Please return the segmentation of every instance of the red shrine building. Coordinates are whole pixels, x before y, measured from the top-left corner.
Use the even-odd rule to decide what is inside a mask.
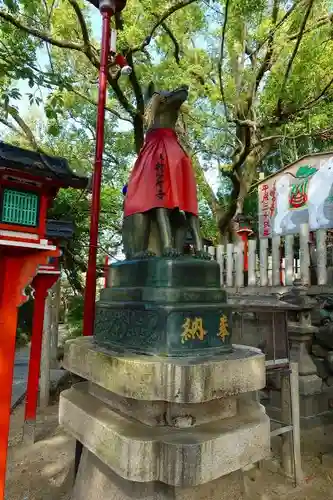
[[[45,299],[48,291],[58,279],[60,274],[59,258],[61,254],[56,236],[50,238],[50,223],[47,219],[47,214],[60,188],[68,188],[83,189],[87,187],[88,179],[78,176],[70,170],[68,163],[65,159],[27,150],[0,142],[0,330],[1,334],[0,351],[0,500],[4,499],[7,449],[9,426],[18,308],[25,300],[25,288],[30,284],[35,291],[35,300],[26,408],[26,421],[35,420],[38,389],[39,370]]]
[[[69,187],[83,189],[87,186],[87,179],[75,175],[70,169],[66,160],[58,157],[51,157],[0,142],[0,246],[15,246],[17,242],[24,248],[41,248],[48,245],[46,235],[47,210],[51,205],[60,188]]]

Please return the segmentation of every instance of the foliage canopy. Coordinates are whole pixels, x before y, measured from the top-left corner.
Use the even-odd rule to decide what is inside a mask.
[[[133,71],[128,80],[110,66],[108,78],[109,87],[106,111],[106,132],[100,246],[109,249],[119,244],[122,202],[121,190],[136,154],[142,145],[144,137],[144,90],[152,79],[158,88],[171,89],[182,83],[190,85],[190,99],[184,114],[190,148],[197,174],[201,212],[206,235],[215,238],[233,229],[230,223],[234,215],[243,211],[245,200],[255,184],[260,170],[270,171],[293,159],[295,155],[329,147],[332,140],[330,117],[333,110],[332,73],[333,61],[332,14],[329,0],[171,0],[164,2],[153,0],[131,0],[123,12],[122,28],[118,30],[117,49],[125,55]],[[93,164],[98,85],[100,19],[98,13],[84,0],[0,0],[0,96],[2,107],[0,121],[10,129],[9,139],[67,157],[74,169],[90,173]],[[78,225],[77,235],[66,255],[74,287],[81,292],[77,270],[84,269],[88,230],[89,196],[63,192],[52,212],[58,218],[70,213]],[[21,97],[17,84],[18,79],[26,81],[28,100],[31,106],[28,117],[19,113],[18,103]],[[219,170],[218,191],[212,184],[213,170]],[[43,120],[35,119],[36,105],[43,109]]]

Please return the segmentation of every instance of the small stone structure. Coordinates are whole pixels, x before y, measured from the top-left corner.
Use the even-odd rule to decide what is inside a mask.
[[[293,287],[287,292],[269,296],[269,290],[266,296],[260,295],[230,295],[229,303],[234,305],[238,304],[238,319],[234,321],[233,336],[235,342],[261,348],[267,355],[267,337],[275,334],[275,355],[279,358],[279,352],[283,347],[284,335],[282,326],[283,322],[281,316],[285,315],[290,351],[290,360],[298,363],[300,400],[300,419],[302,427],[315,426],[324,421],[332,421],[333,413],[333,363],[333,343],[331,333],[331,325],[318,326],[313,323],[314,312],[317,308],[317,302],[309,293],[309,289],[296,279]],[[265,399],[265,406],[271,418],[279,418],[281,406],[281,387],[279,375],[268,375],[268,386],[270,390],[269,399]],[[242,308],[247,310],[240,314]]]
[[[316,321],[315,329],[309,350],[311,354],[311,358],[316,368],[316,373],[322,382],[321,386],[321,390],[317,397],[318,401],[318,410],[322,420],[324,418],[331,422],[333,417],[333,333],[332,322],[328,322],[325,324],[321,324]]]
[[[307,287],[302,285],[301,281],[296,280],[291,290],[281,296],[283,300],[295,305],[299,309],[288,313],[288,334],[290,345],[290,359],[298,363],[299,374],[300,407],[301,421],[304,427],[308,421],[321,414],[320,401],[320,395],[322,391],[322,379],[318,376],[316,366],[309,353],[311,347],[313,336],[318,329],[312,324],[311,316],[311,312],[317,303],[307,295]]]
[[[126,261],[116,265],[112,273],[112,287],[103,290],[96,311],[95,336],[72,340],[65,348],[64,367],[86,380],[62,393],[60,401],[60,422],[84,447],[72,500],[126,500],[132,498],[162,500],[171,498],[184,499],[238,500],[242,498],[255,498],[251,492],[244,497],[240,470],[270,456],[270,423],[263,407],[252,395],[265,386],[265,356],[259,349],[231,345],[231,309],[226,302],[226,293],[219,288],[219,268],[216,262],[183,257],[178,259],[150,259],[139,261]]]
[[[171,92],[153,92],[147,115],[151,127],[129,180],[124,205],[123,239],[126,261],[112,265],[110,286],[104,289],[96,306],[94,338],[82,338],[68,343],[64,359],[65,368],[87,380],[60,395],[60,422],[84,447],[71,500],[127,500],[131,499],[166,500],[171,498],[181,500],[239,500],[243,498],[255,498],[246,482],[237,481],[240,472],[270,455],[270,423],[264,408],[252,394],[265,386],[265,355],[258,349],[232,345],[232,312],[225,293],[220,286],[220,267],[204,250],[200,232],[194,170],[184,148],[179,144],[175,130],[180,107],[188,95],[188,88],[184,86]],[[194,256],[184,255],[185,237],[189,228],[194,241]],[[154,235],[153,225],[158,225],[159,231]],[[151,239],[155,248],[155,254],[150,246]]]
[[[137,498],[162,500],[171,498],[186,499],[236,500],[242,498],[241,483],[232,476],[223,477],[268,457],[270,453],[270,424],[263,407],[254,400],[250,392],[260,390],[265,384],[264,355],[258,349],[236,346],[231,354],[213,357],[208,360],[188,359],[165,359],[155,356],[119,356],[97,347],[89,337],[71,341],[66,347],[64,367],[87,380],[62,393],[60,405],[60,423],[85,446],[73,494],[72,500],[108,500]]]
[[[298,311],[297,306],[288,303],[270,295],[265,296],[257,295],[247,295],[243,294],[238,294],[228,295],[228,304],[233,308],[233,340],[238,344],[243,344],[255,347],[260,349],[266,354],[266,366],[285,365],[289,363],[289,348],[287,326],[287,313],[293,311]]]

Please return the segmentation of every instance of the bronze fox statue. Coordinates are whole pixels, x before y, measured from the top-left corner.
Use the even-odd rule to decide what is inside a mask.
[[[194,244],[194,256],[205,259],[211,258],[204,252],[200,231],[200,226],[198,216],[198,204],[194,171],[189,157],[179,142],[176,131],[177,123],[181,107],[188,97],[188,87],[184,85],[174,91],[155,91],[152,83],[148,91],[148,103],[145,115],[147,122],[147,130],[144,144],[140,152],[130,176],[125,195],[124,204],[123,237],[124,251],[127,259],[144,258],[157,255],[172,258],[182,255],[188,228],[191,232]]]

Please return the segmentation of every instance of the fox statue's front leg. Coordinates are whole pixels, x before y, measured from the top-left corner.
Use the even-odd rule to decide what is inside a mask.
[[[174,241],[170,219],[170,210],[163,208],[156,208],[155,210],[157,225],[159,230],[160,236],[162,256],[167,257],[176,257],[180,256],[182,252],[176,249],[174,245]]]
[[[144,213],[137,213],[124,217],[122,231],[124,251],[126,259],[132,259],[145,258],[154,255],[152,252],[149,252],[148,247],[149,238],[151,223],[151,215],[148,211]]]
[[[200,225],[199,218],[193,214],[187,213],[186,216],[191,233],[194,241],[195,257],[201,259],[207,260],[211,260],[211,256],[206,252],[204,250],[203,244],[200,232]]]

